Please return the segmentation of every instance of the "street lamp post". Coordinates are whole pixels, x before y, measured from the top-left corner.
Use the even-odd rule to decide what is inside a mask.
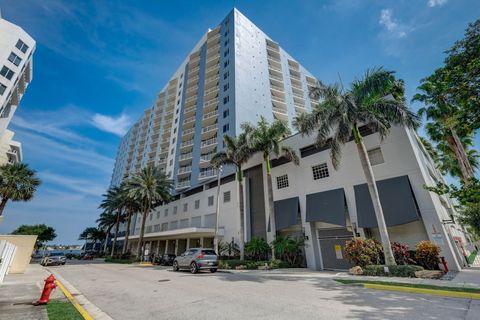
[[[220,196],[220,190],[221,174],[223,169],[223,165],[218,167],[217,178],[217,186],[216,215],[215,235],[214,238],[214,248],[217,255],[219,255],[219,243],[218,236],[219,220],[219,216]]]

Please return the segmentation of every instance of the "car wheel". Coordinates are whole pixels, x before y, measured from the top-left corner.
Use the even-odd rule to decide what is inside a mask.
[[[192,274],[194,274],[198,272],[198,268],[196,263],[194,262],[193,261],[190,265],[190,270]]]
[[[173,271],[178,271],[179,269],[178,264],[179,263],[175,261],[173,264]]]
[[[212,268],[210,269],[211,273],[214,273],[218,270],[216,268]]]

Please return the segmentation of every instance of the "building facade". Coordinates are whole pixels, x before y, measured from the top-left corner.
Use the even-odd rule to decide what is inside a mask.
[[[223,134],[236,135],[240,130],[241,122],[257,123],[261,115],[268,120],[278,119],[290,125],[297,114],[311,110],[311,102],[308,92],[318,81],[303,67],[277,44],[237,10],[235,8],[220,24],[205,34],[160,92],[154,106],[145,110],[143,116],[122,139],[119,147],[111,185],[117,185],[130,174],[149,164],[160,166],[174,181],[176,190],[180,192],[200,185],[216,177],[217,172],[210,164],[211,157],[217,152],[223,149]]]
[[[21,144],[10,139],[13,137],[13,132],[6,130],[26,90],[32,79],[32,57],[35,50],[35,41],[20,27],[0,17],[0,125],[1,153],[0,158],[12,162],[21,161]]]
[[[222,149],[222,135],[237,135],[243,122],[257,123],[261,115],[270,121],[278,119],[291,126],[293,118],[299,113],[309,111],[313,102],[307,94],[317,81],[313,76],[239,12],[235,9],[215,28],[207,32],[158,96],[155,106],[146,110],[143,116],[121,140],[111,185],[117,185],[132,173],[149,164],[160,166],[175,182],[175,200],[156,208],[147,218],[145,234],[146,248],[150,254],[179,254],[191,247],[212,247],[216,228],[221,241],[240,243],[239,191],[233,168],[226,168],[219,174],[211,167],[209,161],[213,154]],[[283,159],[273,159],[271,164],[276,228],[276,234],[305,238],[304,265],[312,269],[345,269],[351,267],[345,258],[345,242],[357,236],[379,238],[375,216],[354,142],[349,142],[344,148],[340,170],[333,170],[328,149],[314,147],[314,138],[295,134],[281,142],[296,151],[301,158],[298,166]],[[470,242],[468,235],[455,221],[455,212],[449,199],[427,191],[424,187],[442,179],[415,133],[403,127],[395,127],[383,141],[375,131],[365,126],[361,129],[373,167],[391,240],[409,244],[412,249],[419,240],[430,240],[439,244],[451,270],[458,270],[465,265],[464,254]],[[267,178],[263,157],[257,153],[244,167],[245,239],[262,238],[270,242],[274,239],[268,215]],[[129,249],[136,252],[142,216],[135,216],[131,225]]]

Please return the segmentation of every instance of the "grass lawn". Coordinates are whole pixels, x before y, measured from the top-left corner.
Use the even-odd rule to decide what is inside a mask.
[[[442,290],[459,292],[476,293],[480,293],[480,289],[472,288],[451,287],[431,285],[425,284],[417,284],[403,283],[383,281],[360,280],[340,279],[334,279],[334,280],[343,284],[361,284],[365,283],[372,284],[389,285],[393,286],[406,287],[418,288],[438,290]]]
[[[83,320],[83,318],[80,314],[75,308],[69,301],[64,301],[52,300],[47,304],[47,308],[48,316],[49,320]]]

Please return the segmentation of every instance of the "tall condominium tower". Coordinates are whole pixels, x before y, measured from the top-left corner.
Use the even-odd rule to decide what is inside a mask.
[[[270,121],[277,119],[291,125],[295,115],[311,110],[311,101],[308,93],[310,88],[315,85],[317,80],[302,66],[275,42],[236,9],[233,9],[219,25],[207,31],[183,62],[159,94],[154,106],[145,110],[142,118],[137,121],[121,141],[112,178],[112,185],[118,185],[125,177],[147,165],[152,164],[159,166],[174,180],[177,192],[200,185],[216,176],[217,172],[210,164],[211,157],[218,151],[224,148],[223,135],[237,135],[243,122],[257,123],[261,115]]]
[[[0,163],[21,161],[21,145],[17,142],[10,139],[13,137],[13,132],[6,130],[25,92],[28,85],[32,79],[32,56],[35,49],[35,41],[21,28],[5,20],[0,17],[0,153]],[[3,153],[6,149],[6,154]]]

